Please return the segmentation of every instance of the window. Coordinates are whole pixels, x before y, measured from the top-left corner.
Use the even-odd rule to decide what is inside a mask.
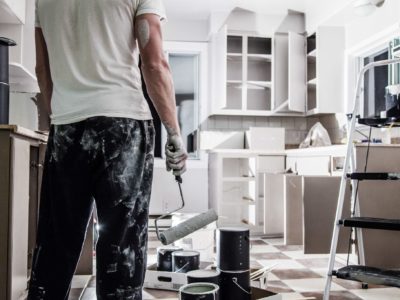
[[[189,155],[189,159],[199,159],[199,154],[197,149],[199,144],[199,135],[197,134],[199,126],[199,54],[175,53],[167,53],[174,83],[177,112],[178,121],[181,129],[182,138]],[[152,112],[154,125],[156,133],[155,144],[155,157],[159,158],[164,157],[164,148],[167,138],[167,134],[149,97],[147,91],[144,81],[142,79],[143,91]]]
[[[364,75],[364,100],[362,108],[362,118],[379,118],[382,112],[387,111],[386,102],[387,87],[391,85],[400,85],[400,64],[384,66],[371,69]],[[389,45],[389,47],[363,58],[363,64],[364,66],[372,62],[394,58],[400,50],[400,39],[394,39]]]
[[[179,54],[169,53],[169,62],[174,82],[178,121],[181,129],[182,138],[188,152],[190,158],[197,158],[197,152],[196,147],[198,144],[197,139],[198,137],[197,132],[199,121],[198,115],[199,99],[198,77],[199,69],[198,62],[199,58],[197,54]],[[166,135],[162,136],[166,139]]]
[[[388,85],[388,66],[379,67],[371,69],[365,74],[364,79],[364,97],[363,118],[372,118],[380,116],[380,112],[385,110],[385,90]],[[388,59],[388,49],[384,50],[364,58],[364,66],[372,62]]]

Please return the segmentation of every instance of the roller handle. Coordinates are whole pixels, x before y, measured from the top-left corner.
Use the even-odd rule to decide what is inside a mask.
[[[182,182],[182,177],[180,175],[176,175],[175,178],[176,181],[180,184],[182,184],[183,180]]]

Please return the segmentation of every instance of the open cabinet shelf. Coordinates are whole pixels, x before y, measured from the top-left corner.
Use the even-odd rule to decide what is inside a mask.
[[[215,60],[212,64],[213,72],[213,78],[211,82],[213,94],[213,110],[212,114],[217,115],[265,116],[270,115],[272,111],[273,85],[273,78],[272,74],[273,66],[273,45],[272,38],[268,37],[234,33],[229,34],[225,25],[224,28],[214,36],[211,45]]]

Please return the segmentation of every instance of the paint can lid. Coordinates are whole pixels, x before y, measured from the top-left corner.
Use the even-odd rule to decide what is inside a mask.
[[[0,37],[0,46],[15,46],[17,45],[16,42],[10,39],[4,37]]]
[[[190,271],[187,273],[187,277],[198,278],[206,278],[218,276],[220,275],[220,271],[216,270],[192,270],[194,271]]]
[[[219,286],[215,284],[211,283],[193,283],[182,286],[179,291],[182,293],[192,295],[199,295],[214,294],[219,290]]]
[[[182,251],[183,249],[182,247],[174,246],[161,246],[157,248],[157,252],[165,253],[168,252],[178,251]]]
[[[220,231],[229,232],[248,232],[249,230],[249,228],[243,227],[222,227],[217,229]]]
[[[198,256],[201,254],[197,251],[190,251],[186,250],[184,251],[176,251],[171,254],[174,256],[188,256],[186,257],[194,256]]]

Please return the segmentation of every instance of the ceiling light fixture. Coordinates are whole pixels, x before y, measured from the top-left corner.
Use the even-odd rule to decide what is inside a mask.
[[[363,16],[367,16],[373,13],[376,9],[380,7],[384,4],[385,0],[355,0],[353,3],[354,11],[356,15]]]

